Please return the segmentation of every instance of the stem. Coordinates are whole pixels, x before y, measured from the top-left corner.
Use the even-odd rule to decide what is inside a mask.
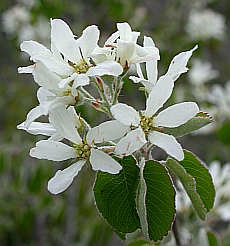
[[[105,91],[102,92],[100,87],[97,82],[95,78],[94,84],[96,87],[103,101],[103,102],[108,109],[110,109],[111,106],[107,98],[105,93],[103,92]]]
[[[85,97],[85,98],[89,100],[87,101],[95,101],[95,99],[91,94],[87,92],[84,88],[80,87],[79,90],[80,92],[81,90],[81,92]]]
[[[178,225],[177,221],[177,217],[176,217],[174,222],[173,225],[172,230],[175,238],[176,244],[178,246],[182,246],[179,235]]]
[[[113,98],[112,103],[112,105],[116,104],[116,103],[118,99],[119,93],[120,95],[120,89],[122,88],[120,88],[122,80],[122,78],[123,77],[119,76],[116,81],[115,86]]]

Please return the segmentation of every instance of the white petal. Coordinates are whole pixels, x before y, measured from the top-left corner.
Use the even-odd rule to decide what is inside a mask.
[[[63,89],[61,90],[58,86],[59,81],[60,83],[61,78],[54,73],[50,70],[41,62],[37,62],[33,71],[33,73],[34,79],[37,84],[41,86],[45,89],[51,91],[57,95],[63,93],[64,90]]]
[[[43,112],[41,106],[39,106],[41,105],[37,106],[31,110],[29,112],[27,115],[27,117],[25,123],[25,127],[28,128],[31,123],[36,119],[42,115],[43,115]]]
[[[85,74],[79,74],[75,77],[71,90],[71,92],[74,97],[78,95],[77,92],[77,88],[80,86],[84,86],[89,84],[90,82],[90,81],[89,77]]]
[[[198,48],[197,44],[194,48],[186,52],[182,52],[174,57],[170,64],[170,65],[166,74],[164,75],[172,77],[173,81],[175,81],[180,75],[180,74],[184,73],[188,71],[188,69],[186,66],[188,62],[188,61],[192,54],[194,50],[195,50]]]
[[[53,178],[50,179],[48,183],[48,190],[53,194],[58,194],[62,192],[68,188],[71,184],[72,183],[74,178],[82,168],[86,161],[85,160],[81,160],[73,164],[67,168],[63,170],[58,170]]]
[[[166,153],[180,161],[184,159],[184,154],[181,146],[173,136],[162,133],[157,131],[154,131],[149,133],[148,138],[151,143],[163,149]]]
[[[46,101],[42,101],[38,107],[40,108],[40,112],[41,112],[40,116],[43,115],[47,115],[50,111],[50,110],[54,109],[58,107],[62,107],[67,105],[71,105],[76,102],[75,101],[73,97],[69,96],[64,96],[60,97],[53,97]],[[37,116],[36,118],[38,118]]]
[[[132,42],[125,41],[119,40],[117,42],[117,55],[120,59],[119,58],[119,63],[124,67],[127,61],[128,63],[133,55],[135,48],[135,44]]]
[[[18,69],[18,73],[32,73],[34,69],[34,65],[30,65],[26,67],[19,67]]]
[[[55,98],[55,94],[54,93],[47,90],[42,87],[40,87],[37,91],[37,96],[39,103],[43,103],[41,102],[46,101],[50,99],[51,98]]]
[[[117,39],[119,36],[119,31],[114,32],[107,40],[106,39],[105,46],[107,45],[110,45],[114,43]]]
[[[34,58],[33,57],[37,55],[41,55],[41,54],[45,56],[52,56],[52,55],[51,51],[46,48],[46,47],[39,43],[35,41],[24,41],[20,46],[21,50],[26,52],[30,55],[32,60],[34,60]]]
[[[147,99],[146,103],[146,107],[145,116],[150,117],[154,115],[157,111],[160,107],[161,108],[171,95],[173,88],[174,84],[172,79],[169,77],[164,76],[160,77],[157,83],[150,93]]]
[[[82,54],[85,61],[88,61],[89,57],[96,46],[98,42],[100,33],[97,27],[98,26],[93,25],[86,27],[86,28],[83,32],[82,36],[77,40],[78,43],[81,48]]]
[[[67,63],[62,60],[63,61],[57,60],[53,55],[52,57],[48,57],[43,55],[38,55],[34,56],[34,58],[35,61],[39,61],[43,63],[53,72],[59,75],[64,76],[68,76],[74,72],[74,68]]]
[[[82,142],[82,140],[79,134],[78,133],[73,121],[65,107],[58,107],[56,108],[51,110],[49,120],[50,118],[50,122],[57,130],[63,137],[71,141],[76,144],[81,144]]]
[[[73,148],[67,145],[60,142],[55,141],[51,140],[42,140],[38,142],[37,142],[35,147],[30,150],[30,156],[33,157],[40,159],[46,159],[56,161],[61,161],[76,157],[77,153],[76,149]]]
[[[89,69],[86,74],[89,76],[96,76],[109,75],[116,76],[116,77],[120,75],[123,71],[123,70],[122,66],[118,63],[114,61],[107,61],[100,63],[96,66]]]
[[[17,129],[20,129],[25,130],[31,134],[36,135],[41,134],[47,136],[51,136],[56,133],[57,133],[57,130],[49,123],[33,122],[30,124],[28,128],[26,127],[25,126],[25,122],[24,122],[17,126]]]
[[[81,56],[80,53],[77,43],[72,32],[69,27],[63,20],[59,19],[53,19],[55,20],[51,20],[51,38],[58,50],[69,60],[75,63],[80,63]]]
[[[130,132],[123,138],[118,142],[115,148],[115,153],[120,156],[126,156],[131,155],[134,151],[138,150],[147,142],[145,138],[145,135],[142,129],[140,127]]]
[[[192,102],[186,102],[182,103],[176,104],[167,108],[161,112],[155,117],[154,116],[153,122],[154,126],[155,126],[176,127],[181,125],[188,121],[190,119],[194,117],[199,111],[199,109],[196,103]]]
[[[157,65],[157,60],[150,60],[152,61],[147,61],[146,64],[146,68],[147,76],[148,80],[152,82],[155,86],[157,79],[158,74]],[[144,36],[144,41],[143,43],[144,47],[155,47],[155,45],[152,39],[152,38]]]
[[[116,161],[111,157],[105,153],[99,150],[91,148],[90,162],[92,166],[92,169],[96,171],[101,170],[99,171],[107,172],[113,174],[117,174],[122,168],[122,166]]]
[[[115,104],[117,105],[112,106],[110,110],[114,118],[116,119],[125,125],[131,126],[138,126],[140,121],[140,117],[137,111],[132,107],[122,103]]]
[[[100,143],[104,142],[113,141],[122,137],[129,131],[130,127],[121,123],[120,122],[116,120],[111,120],[113,121],[108,121],[103,123],[98,126],[95,127],[90,130],[89,131],[86,137],[87,143],[91,144],[94,143]]]
[[[69,83],[75,79],[78,75],[77,73],[73,73],[72,75],[68,77],[61,80],[59,80],[58,84],[59,88],[65,88]]]
[[[146,90],[150,93],[152,90],[155,84],[145,79],[142,79],[134,76],[130,76],[129,79],[133,80],[134,83],[138,83],[140,82],[144,85]]]
[[[125,23],[117,23],[117,28],[119,32],[120,38],[121,40],[128,41],[132,41],[132,31],[130,25],[128,23],[124,22]]]

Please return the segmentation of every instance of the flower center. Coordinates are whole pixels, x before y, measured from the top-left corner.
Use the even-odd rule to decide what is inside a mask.
[[[81,74],[85,74],[91,66],[89,65],[82,59],[79,64],[74,64],[76,63],[69,62],[69,65],[73,67],[74,68],[76,73]]]
[[[145,133],[149,133],[148,132],[153,130],[154,128],[153,122],[153,118],[151,117],[141,116],[140,125]]]
[[[81,143],[83,144],[77,145],[74,147],[77,149],[78,153],[77,158],[80,159],[89,159],[90,155],[90,152],[91,146],[86,143]]]

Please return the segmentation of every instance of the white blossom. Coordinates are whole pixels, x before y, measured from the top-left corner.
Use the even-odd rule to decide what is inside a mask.
[[[196,115],[199,110],[195,102],[187,102],[176,104],[165,109],[156,115],[157,111],[161,108],[170,96],[172,92],[174,84],[172,78],[168,76],[162,76],[150,93],[146,102],[146,110],[142,112],[138,112],[132,107],[122,103],[119,103],[111,107],[111,112],[114,118],[118,120],[125,125],[129,125],[133,130],[118,142],[115,148],[115,153],[119,155],[128,155],[142,147],[148,141],[153,144],[156,145],[164,150],[173,157],[179,160],[183,160],[184,156],[183,151],[181,146],[172,135],[168,135],[162,132],[162,127],[169,127],[173,128],[185,123],[190,119]]]
[[[212,67],[212,63],[208,61],[203,61],[199,59],[194,59],[192,62],[192,64],[190,70],[188,74],[188,78],[191,84],[195,85],[196,86],[200,86],[207,82],[208,82],[213,79],[215,79],[219,76],[219,72],[218,71],[213,69]]]
[[[39,96],[40,105],[30,111],[27,117],[33,119],[33,120],[27,120],[26,126],[28,127],[32,121],[43,114],[48,115],[51,106],[70,105],[76,104],[79,97],[78,88],[90,84],[90,77],[106,75],[117,76],[121,74],[123,70],[120,64],[114,61],[106,61],[95,66],[90,63],[90,55],[97,43],[99,38],[99,31],[96,26],[90,26],[86,28],[80,38],[76,39],[69,27],[65,22],[59,19],[51,20],[51,51],[44,46],[34,41],[26,41],[21,44],[21,50],[27,52],[35,63],[36,64],[25,67],[21,67],[18,69],[19,73],[32,73],[35,81],[42,88],[51,93],[41,102]],[[43,94],[48,94],[43,91]],[[33,113],[33,117],[31,118],[32,113]]]
[[[197,11],[193,10],[189,15],[188,22],[186,27],[186,31],[191,39],[195,41],[203,40],[205,41],[212,38],[215,39],[219,40],[223,40],[226,34],[226,29],[225,18],[222,14],[212,11],[214,10],[208,9],[204,9],[203,11],[199,10]]]
[[[157,66],[157,60],[148,60],[150,61],[146,61],[146,68],[147,78],[145,79],[142,71],[141,68],[140,64],[136,64],[137,72],[137,73],[139,77],[133,76],[128,77],[135,83],[139,83],[140,82],[144,85],[147,92],[150,92],[156,84],[157,82],[158,71]],[[187,63],[193,52],[195,50],[198,48],[197,44],[194,48],[188,51],[184,52],[182,52],[174,57],[171,62],[167,72],[166,72],[165,76],[170,76],[173,80],[173,81],[177,80],[180,75],[188,71],[188,68],[186,67]],[[143,42],[144,47],[155,47],[155,45],[153,41],[150,37],[144,37],[144,44]]]
[[[159,60],[159,52],[157,48],[152,46],[147,46],[143,47],[137,44],[137,40],[140,33],[131,30],[131,28],[128,23],[124,22],[125,23],[117,23],[117,28],[118,30],[109,37],[102,48],[98,46],[94,50],[92,54],[93,60],[97,63],[104,61],[110,60],[119,62],[123,68],[129,68],[131,64],[141,63],[150,60]]]
[[[81,138],[76,128],[73,118],[67,110],[63,107],[51,109],[49,118],[50,122],[61,135],[64,138],[70,141],[71,145],[68,145],[64,143],[50,139],[37,142],[36,147],[30,150],[30,155],[39,159],[46,159],[56,161],[61,161],[75,158],[76,162],[64,170],[59,170],[53,178],[49,181],[48,186],[49,191],[54,194],[57,194],[67,189],[72,182],[74,178],[85,164],[89,161],[91,163],[92,169],[96,171],[99,170],[114,174],[118,173],[122,168],[120,164],[111,157],[98,148],[95,144],[107,141],[113,141],[123,136],[128,130],[128,126],[122,128],[123,124],[117,121],[110,121],[89,130],[85,138]],[[121,130],[116,131],[117,128]]]

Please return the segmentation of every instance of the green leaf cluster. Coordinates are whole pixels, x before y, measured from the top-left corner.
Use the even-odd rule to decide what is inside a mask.
[[[118,235],[125,241],[126,235],[141,228],[142,233],[146,240],[155,242],[160,241],[166,236],[171,229],[176,215],[176,209],[175,198],[176,192],[174,184],[172,180],[172,171],[182,184],[187,193],[190,198],[196,212],[200,219],[204,220],[207,213],[212,207],[214,202],[215,192],[210,173],[206,167],[202,164],[194,154],[188,151],[184,150],[185,157],[183,161],[178,161],[170,157],[163,163],[153,160],[145,160],[142,157],[138,164],[133,156],[128,156],[121,159],[115,158],[124,167],[119,174],[115,175],[98,171],[94,187],[94,194],[96,205],[103,218],[107,221]]]

